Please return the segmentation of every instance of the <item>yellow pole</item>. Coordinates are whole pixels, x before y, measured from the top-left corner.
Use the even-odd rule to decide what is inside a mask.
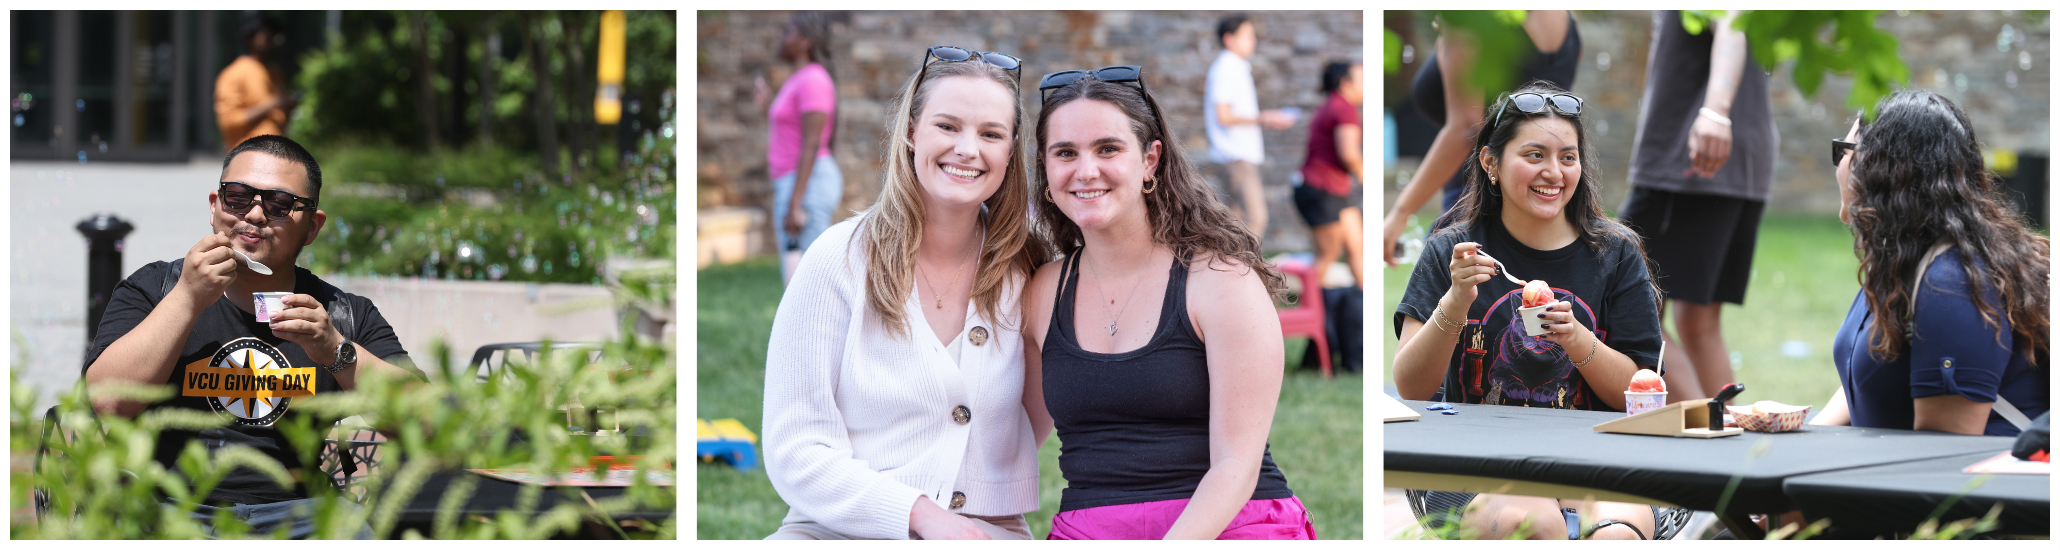
[[[598,75],[599,87],[595,102],[595,119],[598,124],[611,125],[619,122],[621,115],[622,84],[625,71],[625,34],[626,18],[622,10],[610,10],[603,13],[600,20],[598,63]]]

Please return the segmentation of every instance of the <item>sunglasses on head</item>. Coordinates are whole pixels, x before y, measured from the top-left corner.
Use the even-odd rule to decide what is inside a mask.
[[[239,216],[246,215],[253,206],[261,205],[266,216],[271,219],[286,219],[294,211],[311,211],[316,209],[318,203],[313,199],[302,197],[286,191],[259,189],[240,182],[220,182],[218,194],[227,212]]]
[[[1041,103],[1047,99],[1051,90],[1062,88],[1084,78],[1091,77],[1099,81],[1115,83],[1134,83],[1138,88],[1154,118],[1161,125],[1160,132],[1164,136],[1163,119],[1141,76],[1141,66],[1125,65],[1123,66],[1111,66],[1093,70],[1069,70],[1056,72],[1045,75],[1040,82]]]
[[[1508,108],[1512,106],[1525,113],[1532,114],[1544,113],[1548,103],[1562,113],[1570,115],[1580,115],[1584,100],[1570,93],[1559,93],[1547,94],[1531,92],[1511,94],[1497,110],[1495,122],[1490,128],[1499,127],[1499,119]]]
[[[948,62],[964,62],[978,59],[1008,72],[1013,77],[1020,81],[1021,60],[1011,55],[993,52],[977,51],[953,46],[933,46],[926,51],[923,70],[919,73],[917,82],[921,82],[932,59]]]

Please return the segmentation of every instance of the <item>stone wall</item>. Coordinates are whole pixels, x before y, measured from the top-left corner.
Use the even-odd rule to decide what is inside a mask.
[[[1967,111],[1986,149],[2048,154],[2050,150],[2050,20],[2002,10],[1881,13],[1875,25],[1898,38],[1901,54],[1912,76],[1909,87],[1941,93]],[[1601,172],[1605,206],[1614,210],[1628,190],[1625,180],[1650,48],[1652,14],[1648,11],[1576,12],[1584,49],[1574,89],[1592,106],[1590,136],[1600,148],[1590,152]],[[1775,121],[1782,142],[1770,210],[1831,214],[1838,209],[1827,140],[1845,135],[1856,108],[1844,105],[1852,78],[1830,75],[1813,95],[1803,96],[1794,83],[1789,63],[1777,67],[1770,81]],[[1418,116],[1393,90],[1405,90],[1416,66],[1402,73],[1389,76],[1387,103],[1395,116]],[[1398,171],[1412,170],[1418,158],[1409,158],[1389,167],[1385,197],[1391,201],[1396,193]],[[1415,18],[1415,50],[1425,53],[1436,35],[1421,17]]]
[[[836,12],[832,17],[832,68],[838,83],[839,101],[833,149],[847,181],[839,219],[872,204],[880,190],[886,113],[899,87],[917,70],[927,46],[946,45],[1009,53],[1023,59],[1026,96],[1034,93],[1036,79],[1052,71],[1123,64],[1145,66],[1147,83],[1167,117],[1171,131],[1192,156],[1205,160],[1202,94],[1207,68],[1221,49],[1213,31],[1222,12],[938,12]],[[772,194],[765,159],[766,121],[751,105],[754,75],[780,72],[775,43],[790,12],[704,11],[698,15],[697,88],[698,206],[769,207]],[[1304,250],[1310,248],[1307,229],[1293,209],[1288,178],[1304,160],[1308,115],[1321,105],[1320,72],[1327,60],[1362,58],[1362,12],[1254,12],[1260,42],[1253,63],[1262,108],[1301,107],[1305,119],[1290,129],[1265,132],[1267,163],[1262,169],[1270,210],[1267,249]],[[759,251],[770,251],[770,236],[753,243]]]

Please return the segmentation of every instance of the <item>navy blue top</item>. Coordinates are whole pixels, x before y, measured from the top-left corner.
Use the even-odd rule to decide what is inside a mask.
[[[2036,367],[2021,353],[2013,352],[2016,343],[2007,318],[2001,319],[2000,336],[1983,320],[1973,301],[1958,249],[1940,254],[1927,270],[1917,303],[1915,335],[1908,350],[1893,361],[1881,361],[1866,351],[1874,317],[1862,293],[1857,296],[1834,341],[1833,358],[1847,398],[1853,427],[1914,429],[1914,399],[1955,393],[1975,402],[1990,403],[2000,394],[2031,419],[2049,410],[2048,373],[2044,364]],[[2017,436],[2020,430],[1992,410],[1984,435]],[[1990,304],[2000,304],[1996,290],[1983,288],[1982,298]]]

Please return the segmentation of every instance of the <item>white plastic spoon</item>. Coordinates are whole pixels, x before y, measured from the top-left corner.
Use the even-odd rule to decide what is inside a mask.
[[[1499,271],[1510,281],[1520,286],[1526,285],[1528,281],[1519,279],[1515,277],[1507,271],[1505,264],[1483,253],[1475,252],[1480,256],[1485,257],[1496,263]]]
[[[271,275],[272,271],[266,266],[254,260],[246,254],[232,247],[231,250],[253,271],[261,275]]]

